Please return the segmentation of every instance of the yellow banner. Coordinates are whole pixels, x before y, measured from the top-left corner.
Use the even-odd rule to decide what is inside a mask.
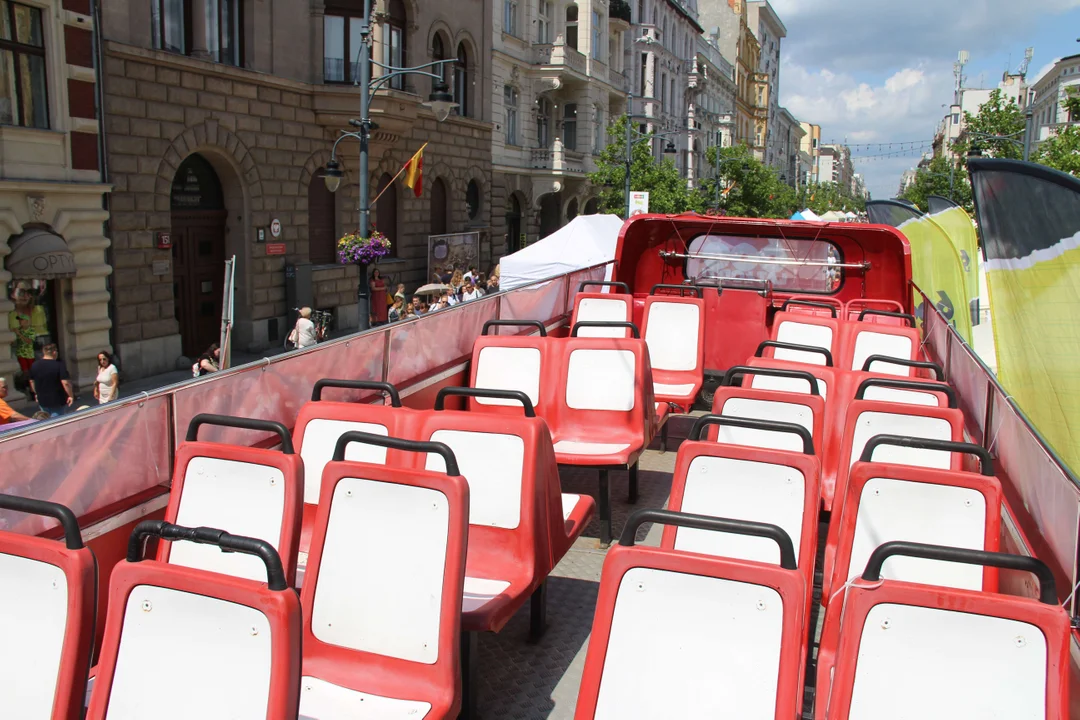
[[[941,226],[925,215],[902,223],[897,229],[908,239],[911,247],[913,281],[926,295],[947,320],[951,323],[963,339],[970,344],[972,339],[972,325],[967,303],[963,266],[959,252]],[[921,318],[921,298],[915,295],[916,314]]]
[[[964,288],[963,298],[969,311],[971,325],[978,324],[979,297],[978,258],[978,241],[974,225],[969,215],[960,207],[956,206],[943,211],[934,213],[929,216],[941,229],[952,243],[961,262],[963,272]]]

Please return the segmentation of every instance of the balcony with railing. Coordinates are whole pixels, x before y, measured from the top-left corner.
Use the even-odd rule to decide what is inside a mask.
[[[533,48],[533,64],[548,67],[565,68],[584,75],[586,74],[586,58],[584,54],[564,44],[535,44]]]
[[[549,171],[557,174],[582,175],[587,171],[585,153],[566,149],[561,140],[556,139],[551,148],[535,148],[530,151],[530,167],[535,170]]]

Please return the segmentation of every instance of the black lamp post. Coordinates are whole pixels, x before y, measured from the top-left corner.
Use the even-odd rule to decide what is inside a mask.
[[[330,160],[326,166],[324,181],[328,190],[333,193],[340,187],[343,175],[336,157],[337,146],[344,138],[356,138],[360,144],[359,167],[359,235],[366,240],[370,232],[369,171],[369,139],[371,129],[375,126],[370,117],[370,106],[373,95],[381,86],[398,77],[409,75],[423,75],[436,80],[426,106],[433,111],[438,122],[443,122],[457,105],[441,75],[426,70],[456,61],[452,59],[436,61],[412,67],[401,68],[385,65],[371,59],[371,10],[372,0],[364,0],[364,10],[360,27],[361,40],[358,55],[359,76],[354,84],[361,88],[359,120],[350,120],[350,125],[357,127],[358,131],[343,131],[333,146]],[[357,294],[358,328],[361,332],[369,327],[369,307],[367,265],[361,262]],[[385,71],[377,78],[371,79],[371,67],[372,63]]]

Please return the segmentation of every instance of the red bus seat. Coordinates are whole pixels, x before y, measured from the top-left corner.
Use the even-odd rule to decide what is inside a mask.
[[[842,327],[841,346],[843,350],[842,358],[838,359],[837,366],[843,369],[861,371],[867,359],[873,356],[882,356],[898,358],[904,360],[918,360],[921,347],[921,338],[912,316],[900,313],[888,313],[889,317],[896,316],[910,322],[911,327],[901,327],[869,322],[845,322]],[[874,365],[874,371],[878,373],[905,376],[912,376],[912,368],[885,362],[879,362]],[[860,315],[871,313],[879,315],[885,311],[864,310]]]
[[[771,339],[783,343],[822,348],[830,351],[834,357],[839,355],[840,331],[837,318],[838,308],[830,304],[805,300],[789,299],[783,305],[780,312],[775,313],[773,320]],[[825,357],[821,354],[781,347],[774,350],[774,359],[814,364],[825,364]],[[824,311],[828,315],[822,316],[818,311]],[[813,314],[807,313],[808,308]]]
[[[820,449],[822,445],[825,419],[825,401],[816,394],[817,387],[812,387],[813,393],[807,394],[732,386],[736,379],[746,375],[766,375],[803,378],[809,386],[815,378],[808,373],[737,366],[726,373],[721,386],[715,391],[712,409],[714,415],[743,417],[798,425],[806,429],[811,435],[814,447]],[[710,439],[721,437],[721,442],[794,451],[801,451],[800,439],[788,433],[776,433],[747,428],[729,427],[716,430]]]
[[[199,413],[190,422],[185,442],[177,449],[175,467],[165,521],[185,527],[224,527],[232,534],[264,540],[278,552],[284,567],[288,584],[294,587],[301,529],[304,488],[304,464],[295,452],[286,427],[277,422]],[[217,546],[179,540],[158,545],[157,561],[257,580],[265,578],[265,568],[259,558],[248,554],[222,552]],[[197,441],[198,429],[204,425],[217,425],[273,433],[281,437],[281,451]]]
[[[845,302],[841,316],[841,320],[852,321],[867,321],[882,324],[903,326],[906,321],[900,317],[904,312],[904,306],[899,302],[892,300],[869,298],[856,298]],[[867,310],[875,310],[886,311],[889,315],[872,313],[865,316],[862,313]]]
[[[296,592],[288,586],[280,558],[268,542],[209,528],[187,528],[151,519],[140,523],[131,534],[126,561],[115,566],[110,583],[109,608],[101,654],[86,720],[113,718],[265,718],[269,720],[293,720],[297,719],[301,661],[301,608]],[[148,536],[213,544],[226,551],[257,555],[266,566],[264,582],[149,560],[140,561],[143,540]]]
[[[611,468],[629,467],[629,497],[631,504],[637,500],[637,459],[651,441],[656,427],[655,410],[648,350],[643,340],[633,339],[579,338],[571,337],[549,346],[558,359],[552,363],[559,373],[550,384],[551,411],[543,415],[551,430],[557,462],[563,465],[598,467],[600,472],[599,505],[602,544],[609,543],[611,514],[607,472]]]
[[[469,490],[469,539],[463,608],[462,629],[468,632],[499,632],[531,595],[533,604],[531,635],[536,639],[544,631],[544,581],[592,516],[592,498],[563,494],[551,438],[546,422],[536,417],[528,398],[520,392],[450,387],[439,390],[433,412],[425,412],[418,439],[446,444],[454,453],[462,475],[467,479]],[[483,413],[442,411],[447,396],[481,397],[516,397],[523,406],[523,417],[495,416]],[[445,463],[441,455],[429,453],[426,458],[425,470],[445,473]]]
[[[956,390],[946,383],[922,379],[902,378],[894,375],[865,372],[846,372],[848,395],[851,399],[863,399],[937,407],[958,407],[958,400]]]
[[[0,593],[0,686],[0,717],[81,720],[95,633],[97,593],[97,571],[95,556],[83,543],[76,517],[69,508],[60,504],[0,493],[0,509],[57,518],[64,530],[64,542],[0,530],[0,573],[3,589]]]
[[[1068,717],[1069,617],[1059,603],[1051,571],[1036,558],[902,542],[888,542],[874,551],[862,576],[847,586],[841,628],[835,639],[822,637],[822,647],[835,657],[835,667],[819,668],[833,677],[831,687],[818,687],[817,718],[831,720],[952,720],[956,718],[1033,718],[1063,720]],[[1040,600],[962,589],[930,587],[909,582],[880,578],[883,562],[900,555],[958,563],[967,563],[1034,572],[1040,581]]]
[[[615,718],[622,720],[653,720],[657,718],[795,718],[801,706],[803,661],[799,639],[804,631],[804,601],[807,591],[802,575],[797,571],[790,538],[777,526],[656,510],[639,510],[629,518],[618,545],[610,550],[604,562],[598,598],[574,719]],[[633,544],[641,523],[658,522],[705,530],[769,537],[781,547],[781,566]]]
[[[658,404],[673,403],[684,413],[689,412],[703,383],[704,363],[704,301],[697,297],[676,297],[668,295],[651,295],[645,300],[643,334],[649,351],[653,377],[654,396]],[[700,292],[699,288],[688,288],[694,292]]]
[[[551,371],[549,367],[552,361],[548,351],[549,343],[542,323],[536,322],[540,329],[540,335],[490,336],[485,334],[490,326],[495,326],[496,322],[485,323],[484,333],[474,341],[470,367],[470,387],[523,392],[529,399],[537,413],[544,417],[547,410],[547,388],[541,385]],[[478,397],[468,399],[469,410],[500,413],[515,416],[521,414],[517,401],[494,397]],[[523,321],[518,325],[532,325],[532,322]],[[507,324],[501,320],[497,324]]]
[[[783,361],[816,366],[835,367],[835,357],[832,350],[816,345],[806,345],[774,340],[765,340],[760,343],[755,351],[754,357],[764,357]],[[786,353],[786,355],[778,355],[778,353]]]
[[[633,322],[633,298],[627,284],[619,282],[603,282],[587,281],[581,283],[574,297],[571,321],[571,328],[581,322]],[[582,328],[581,337],[594,337],[625,338],[630,337],[629,330],[618,326],[587,326]],[[622,290],[622,293],[608,292],[584,292],[584,288],[591,285],[603,286]]]
[[[440,443],[425,443],[350,431],[338,438],[332,460],[325,468],[306,580],[300,595],[303,608],[303,669],[300,716],[330,720],[360,717],[420,717],[432,720],[456,716],[461,704],[459,642],[468,532],[469,490],[450,449]],[[344,460],[349,442],[370,444],[406,452],[444,454],[447,473],[390,467]]]
[[[830,390],[835,392],[839,386],[837,371],[833,368],[817,365],[793,362],[761,357],[751,357],[746,360],[746,365],[755,368],[768,368],[809,373],[812,377],[816,378],[817,390],[828,406]],[[750,387],[757,389],[791,392],[812,393],[811,384],[800,377],[784,375],[780,376],[763,373],[755,373],[752,377]]]

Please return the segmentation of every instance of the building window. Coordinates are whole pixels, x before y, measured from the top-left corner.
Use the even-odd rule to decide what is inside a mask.
[[[346,83],[355,81],[359,74],[358,54],[361,46],[361,18],[340,15],[326,14],[324,18],[324,82],[329,83],[341,82]]]
[[[469,109],[469,100],[468,61],[467,52],[464,43],[460,43],[457,52],[457,58],[454,64],[454,97],[458,105],[454,112],[466,117],[470,116]]]
[[[539,0],[538,5],[538,31],[537,42],[541,44],[547,44],[551,43],[552,34],[551,31],[551,4],[550,0]]]
[[[593,11],[591,15],[592,20],[591,47],[591,54],[593,59],[602,60],[603,20],[599,12]]]
[[[566,45],[576,50],[578,49],[578,6],[575,4],[570,4],[566,9],[566,30],[565,35],[566,41]]]
[[[432,186],[431,194],[430,217],[430,235],[443,235],[448,233],[448,213],[447,192],[445,182],[440,178],[436,178]]]
[[[660,83],[661,99],[661,110],[666,113],[668,108],[667,89],[668,86],[666,74],[662,74]]]
[[[387,18],[383,28],[384,59],[383,63],[388,66],[396,68],[406,67],[406,15],[403,0],[389,0]],[[389,84],[393,89],[404,90],[404,76],[399,75],[391,80]]]
[[[564,105],[563,128],[563,136],[562,138],[565,149],[575,151],[577,150],[577,105],[572,103]]]
[[[336,210],[335,195],[327,189],[324,179],[324,171],[320,170],[310,179],[308,193],[308,221],[309,261],[314,264],[330,264],[336,262]]]
[[[644,24],[646,15],[645,4],[645,0],[638,0],[637,9],[637,13],[636,22],[640,24]]]
[[[537,106],[537,139],[538,147],[543,149],[550,148],[551,144],[550,124],[551,118],[551,105],[549,100],[545,98],[539,98]]]
[[[507,85],[504,89],[505,121],[506,143],[509,145],[518,145],[518,92],[514,87]]]
[[[467,215],[470,220],[474,220],[478,217],[480,209],[480,191],[479,186],[474,178],[468,182],[466,193],[466,199]]]
[[[594,155],[599,155],[602,151],[604,147],[604,140],[606,128],[603,108],[597,106],[595,109],[593,147],[592,151]]]
[[[436,33],[432,41],[432,61],[448,60],[445,48],[441,33]],[[441,76],[444,82],[447,82],[447,72],[446,63],[432,68],[432,72]]]
[[[236,66],[242,66],[241,17],[242,0],[202,0],[201,6],[205,15],[206,37],[199,39],[194,38],[192,13],[197,6],[195,0],[155,0],[151,6],[153,43],[155,48],[186,55],[198,55],[205,51],[207,58],[215,62]]]
[[[518,18],[518,4],[517,0],[504,0],[504,18],[503,31],[510,35],[517,36]]]
[[[0,72],[0,124],[39,128],[49,128],[46,73],[42,24],[42,13],[40,9],[11,2],[0,2]]]
[[[647,60],[647,53],[641,53],[639,97],[647,97],[646,92],[646,82]]]

